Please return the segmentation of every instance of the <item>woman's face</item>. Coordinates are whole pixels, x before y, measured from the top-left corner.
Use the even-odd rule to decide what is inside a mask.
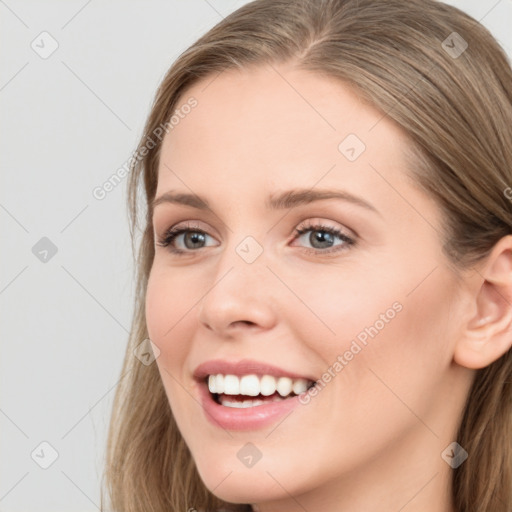
[[[360,102],[348,88],[335,81],[289,67],[284,66],[212,75],[186,91],[179,102],[196,106],[179,110],[181,116],[163,140],[156,197],[198,196],[209,205],[160,200],[154,209],[156,251],[147,289],[146,311],[149,336],[161,353],[156,360],[174,417],[207,487],[226,501],[246,503],[281,502],[300,496],[302,505],[318,492],[325,504],[339,492],[346,499],[367,480],[374,483],[385,477],[406,486],[408,497],[418,492],[437,473],[450,470],[440,453],[454,439],[461,402],[467,390],[452,356],[461,313],[461,291],[441,249],[442,215],[433,201],[409,181],[403,153],[407,143],[398,129],[384,116]],[[317,381],[314,389],[303,395],[300,382],[294,386],[300,396],[273,402],[274,393],[260,405],[238,408],[243,397],[234,394],[240,379],[221,378],[225,385],[224,406],[216,403],[204,383],[208,374],[271,376],[286,396],[289,375]],[[250,377],[241,383],[244,394],[272,391],[273,380]],[[158,244],[170,228],[189,228],[166,247]],[[222,363],[195,376],[198,366],[212,360]],[[241,361],[253,360],[263,366],[228,366]]]

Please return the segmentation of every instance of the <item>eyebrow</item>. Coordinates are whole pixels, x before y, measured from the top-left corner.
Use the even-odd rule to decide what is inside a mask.
[[[317,201],[331,199],[340,199],[374,212],[380,215],[380,212],[370,203],[359,197],[345,191],[325,189],[326,190],[312,189],[296,189],[270,195],[265,204],[268,209],[273,210],[277,210],[290,209],[297,206]],[[153,209],[160,204],[167,203],[178,204],[188,206],[202,210],[211,209],[207,199],[196,194],[167,192],[152,201],[151,205]]]

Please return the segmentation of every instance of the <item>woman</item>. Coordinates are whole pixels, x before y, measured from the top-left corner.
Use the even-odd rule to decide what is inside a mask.
[[[142,185],[146,210],[138,263],[138,288],[133,327],[111,421],[105,478],[114,511],[256,510],[261,512],[324,511],[506,512],[512,510],[512,234],[512,206],[507,191],[512,185],[512,70],[503,51],[485,28],[461,11],[432,0],[256,0],[228,16],[181,55],[161,83],[129,176],[133,235],[137,226],[138,187]]]

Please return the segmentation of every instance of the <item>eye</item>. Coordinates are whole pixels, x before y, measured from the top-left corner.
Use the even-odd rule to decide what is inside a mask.
[[[318,223],[314,224],[309,223],[295,230],[295,238],[312,246],[306,250],[317,254],[326,254],[345,250],[356,243],[355,239],[342,232],[340,229]],[[157,245],[168,248],[170,252],[179,255],[195,252],[196,249],[201,249],[208,246],[204,244],[208,238],[215,239],[197,226],[191,225],[184,226],[172,227],[165,232],[161,239],[157,240]],[[340,243],[335,243],[337,238]]]
[[[188,224],[187,226],[173,227],[166,231],[161,239],[157,243],[157,245],[168,248],[172,253],[181,254],[198,249],[203,249],[206,238],[213,238],[205,232],[197,227]],[[185,248],[176,247],[177,242],[180,245]]]
[[[324,254],[329,253],[338,252],[356,244],[354,238],[350,237],[337,228],[320,224],[307,224],[295,230],[296,239],[297,239],[310,244],[313,250],[311,252]],[[337,238],[341,243],[335,244]]]

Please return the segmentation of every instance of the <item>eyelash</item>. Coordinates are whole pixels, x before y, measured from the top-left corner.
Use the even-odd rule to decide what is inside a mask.
[[[345,243],[324,250],[322,249],[317,249],[303,248],[307,253],[326,255],[334,253],[338,253],[346,250],[350,247],[355,245],[356,241],[352,238],[348,236],[340,230],[336,228],[321,224],[307,223],[299,229],[297,227],[294,232],[295,236],[294,240],[297,238],[310,231],[315,231],[324,232],[338,238]]]
[[[350,247],[355,245],[356,241],[339,230],[335,228],[321,224],[310,224],[308,223],[299,229],[296,228],[294,232],[295,236],[294,240],[297,238],[310,231],[314,231],[325,232],[338,238],[344,242],[343,244],[326,249],[328,250],[304,248],[308,253],[319,254],[324,255],[332,253],[337,253],[346,250]],[[205,231],[193,226],[187,226],[185,227],[171,228],[165,232],[162,238],[157,243],[157,245],[168,248],[170,252],[177,255],[181,255],[189,253],[197,252],[197,250],[185,250],[177,249],[171,245],[175,238],[184,233],[190,232],[199,233],[209,236]]]

